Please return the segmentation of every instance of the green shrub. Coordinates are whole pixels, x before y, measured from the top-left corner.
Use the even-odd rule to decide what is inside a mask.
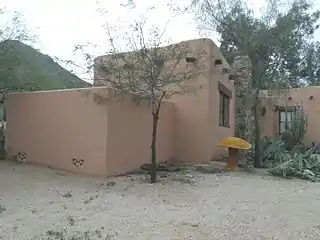
[[[287,130],[288,131],[284,131],[281,135],[281,139],[285,144],[285,145],[286,150],[290,150],[289,151],[293,149],[296,144],[298,144],[298,143],[295,138],[292,132]]]
[[[286,118],[285,126],[285,130],[281,135],[281,139],[286,143],[285,148],[290,151],[294,149],[297,150],[297,145],[302,145],[304,136],[307,130],[308,123],[308,119],[303,107],[302,102],[301,104],[296,106],[293,111],[291,109],[291,122],[290,126],[289,123]]]
[[[286,135],[285,138],[290,138],[290,141],[293,141],[295,142],[294,146],[295,145],[299,143],[302,143],[303,139],[304,136],[307,130],[308,122],[307,114],[305,112],[302,103],[298,105],[292,110],[289,111],[293,114],[291,114],[291,125],[289,125],[289,122],[286,118],[285,127],[285,132],[281,135]],[[294,139],[292,140],[291,139],[292,137]]]
[[[295,140],[296,144],[301,143],[303,140],[303,138],[307,130],[308,122],[307,114],[305,112],[303,108],[303,107],[302,103],[299,107],[295,108],[295,110],[293,114],[293,117],[291,125],[291,131]]]
[[[316,154],[317,148],[315,147],[305,150],[305,147],[302,145],[296,145],[291,151],[285,150],[285,142],[281,140],[279,141],[274,140],[272,144],[269,144],[269,149],[268,154],[265,154],[265,166],[269,168],[269,172],[274,175],[286,177],[297,177],[308,180],[315,181],[320,180],[320,155]]]

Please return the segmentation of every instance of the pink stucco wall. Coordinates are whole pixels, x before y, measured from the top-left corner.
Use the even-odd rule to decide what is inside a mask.
[[[92,88],[75,90],[25,93],[16,93],[8,95],[7,114],[7,147],[9,155],[14,156],[20,152],[27,154],[26,162],[40,164],[59,169],[99,176],[105,176],[123,173],[132,170],[149,161],[151,155],[150,146],[152,127],[150,107],[145,102],[138,105],[127,98],[120,103],[113,99],[99,103],[93,101],[96,93],[103,97],[109,94],[107,88]],[[174,106],[170,103],[163,103],[158,128],[157,142],[158,154],[158,161],[168,160],[173,154]],[[85,161],[83,165],[78,167],[73,164],[72,158]]]
[[[143,102],[139,105],[132,102],[128,99],[120,104],[112,101],[108,106],[108,125],[107,148],[107,165],[108,173],[113,174],[123,173],[134,169],[145,163],[149,163],[151,158],[152,115],[150,106],[147,103]],[[166,102],[161,107],[160,119],[158,123],[157,146],[157,161],[162,162],[168,160],[173,156],[174,130],[174,105]]]
[[[105,87],[94,87],[87,89],[25,93],[13,93],[8,96],[7,111],[7,147],[11,156],[15,156],[18,152],[27,153],[27,162],[37,163],[60,169],[93,175],[106,176],[123,173],[137,168],[143,163],[150,162],[151,154],[150,146],[151,142],[152,122],[150,106],[144,101],[139,106],[126,97],[122,102],[118,102],[113,99],[98,103],[93,100],[96,93],[108,96],[110,91]],[[196,163],[205,162],[221,156],[227,150],[216,147],[216,143],[223,138],[235,135],[235,97],[233,81],[229,80],[229,66],[221,55],[216,45],[209,39],[188,40],[191,51],[204,66],[203,70],[192,82],[197,88],[196,92],[183,95],[175,96],[162,104],[157,137],[157,161],[163,161],[173,159],[182,162]],[[233,93],[230,103],[230,128],[219,126],[219,94],[218,85],[219,81]],[[84,159],[84,165],[76,167],[72,164],[72,158]],[[223,64],[215,66],[215,59],[221,59]],[[181,70],[186,66],[181,66]]]
[[[106,160],[107,141],[106,137],[107,133],[107,113],[105,108],[94,103],[89,95],[87,96],[85,91],[72,90],[74,91],[54,91],[48,92],[14,93],[8,95],[7,108],[7,119],[6,144],[10,156],[15,155],[19,152],[27,154],[27,162],[41,164],[60,169],[93,175],[106,175]],[[73,157],[78,160],[83,159],[84,163],[82,167],[77,167],[72,164]],[[92,91],[98,92],[102,89],[96,89]]]
[[[320,142],[320,130],[319,126],[320,108],[320,88],[316,86],[312,87],[298,88],[286,90],[280,92],[276,90],[268,93],[268,91],[261,91],[260,94],[262,100],[262,104],[266,107],[266,113],[262,116],[259,117],[261,129],[261,136],[268,136],[274,138],[279,138],[279,111],[274,110],[276,106],[280,107],[289,106],[287,107],[299,105],[303,107],[303,109],[307,116],[308,121],[307,130],[304,136],[304,142],[307,146],[311,146],[312,141]]]
[[[235,90],[233,81],[229,79],[229,73],[223,73],[223,67],[230,72],[230,67],[219,51],[217,46],[209,39],[189,40],[189,45],[195,54],[198,52],[201,54],[196,55],[199,62],[204,65],[203,73],[198,75],[192,84],[196,85],[199,87],[195,94],[192,93],[181,96],[176,96],[168,101],[174,103],[176,110],[177,121],[175,149],[175,156],[177,160],[184,162],[196,163],[207,162],[212,159],[216,159],[227,153],[225,148],[216,147],[217,142],[226,137],[234,136],[235,130]],[[233,93],[230,102],[230,127],[228,128],[219,126],[219,97],[218,82],[220,82]],[[215,65],[215,59],[221,59],[223,64],[219,65]]]

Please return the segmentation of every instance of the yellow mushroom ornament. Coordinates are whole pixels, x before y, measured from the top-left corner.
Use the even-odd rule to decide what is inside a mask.
[[[218,142],[217,146],[221,147],[225,147],[228,148],[228,158],[226,168],[228,170],[235,170],[238,166],[238,151],[241,150],[247,150],[251,149],[252,145],[246,141],[240,138],[234,137],[229,137],[224,139],[223,139],[219,142]]]

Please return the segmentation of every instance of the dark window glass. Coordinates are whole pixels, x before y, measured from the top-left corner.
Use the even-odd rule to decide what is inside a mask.
[[[294,110],[290,110],[292,109],[288,110],[280,110],[279,113],[279,134],[281,134],[285,131],[287,130],[291,130],[292,123],[294,115]]]
[[[222,92],[219,92],[219,125],[225,127],[229,127],[229,108],[230,100],[228,96]]]

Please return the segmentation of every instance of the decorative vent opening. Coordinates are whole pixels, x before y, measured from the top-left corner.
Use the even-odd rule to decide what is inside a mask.
[[[83,159],[79,159],[73,158],[72,160],[72,164],[77,167],[79,167],[83,166],[84,162],[84,160]]]
[[[26,162],[28,154],[27,156],[27,153],[23,152],[18,152],[18,153],[14,155],[14,158],[17,162],[22,163]]]
[[[216,59],[215,61],[215,65],[222,65],[222,59]]]
[[[186,60],[186,62],[190,63],[193,62],[193,63],[197,61],[197,58],[193,57],[187,57]]]
[[[229,80],[236,80],[236,79],[235,75],[231,74],[229,76]]]

